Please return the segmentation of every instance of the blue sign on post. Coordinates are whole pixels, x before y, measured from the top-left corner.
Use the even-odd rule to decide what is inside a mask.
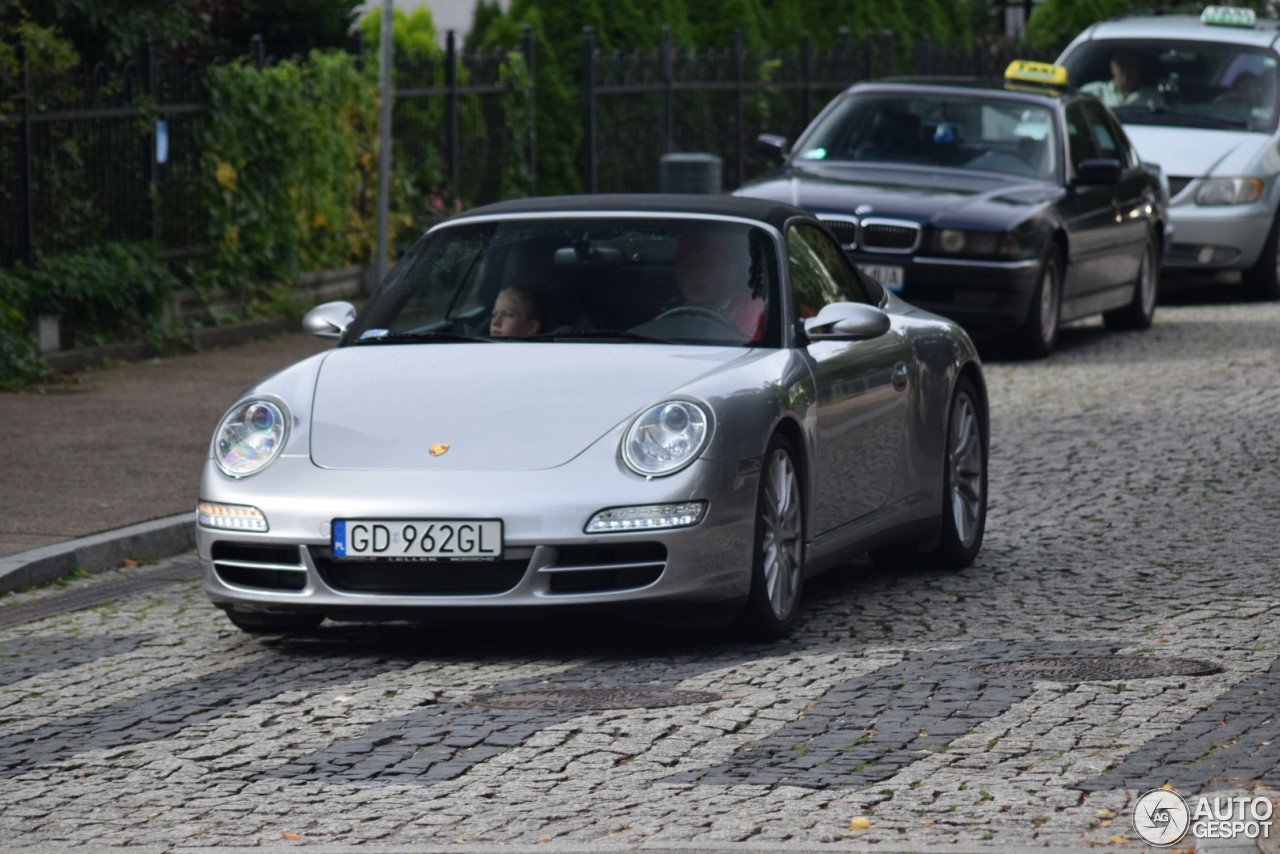
[[[157,163],[162,164],[167,163],[169,154],[169,143],[167,121],[161,120],[156,122],[155,129],[155,158]]]

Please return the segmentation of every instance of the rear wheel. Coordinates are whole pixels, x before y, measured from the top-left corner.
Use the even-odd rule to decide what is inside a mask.
[[[1280,299],[1280,215],[1272,224],[1270,233],[1259,258],[1253,267],[1243,271],[1242,280],[1246,297],[1261,301],[1272,301]]]
[[[766,451],[757,494],[751,588],[748,602],[740,618],[740,624],[753,638],[769,640],[785,637],[789,633],[801,597],[804,567],[804,510],[795,453],[789,441],[781,435],[775,435]]]
[[[231,623],[241,630],[253,634],[259,634],[289,632],[302,632],[314,629],[320,625],[324,618],[323,614],[299,613],[274,613],[226,610],[226,614]]]
[[[1149,239],[1144,249],[1140,267],[1134,289],[1132,301],[1126,307],[1104,313],[1104,322],[1108,328],[1118,330],[1143,330],[1149,328],[1152,324],[1156,308],[1158,287],[1158,261],[1155,242]]]
[[[1014,342],[1019,353],[1028,358],[1043,358],[1051,352],[1056,344],[1060,314],[1063,265],[1061,253],[1056,246],[1050,246],[1042,260],[1040,267],[1040,276],[1034,291],[1028,315],[1014,337]]]

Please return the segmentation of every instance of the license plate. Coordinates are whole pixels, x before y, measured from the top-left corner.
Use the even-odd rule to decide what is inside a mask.
[[[392,520],[338,519],[332,523],[331,547],[334,559],[355,558],[382,560],[439,562],[495,561],[503,557],[502,520]]]
[[[892,265],[858,264],[859,271],[875,279],[891,291],[900,292],[903,287],[904,278],[902,266]]]

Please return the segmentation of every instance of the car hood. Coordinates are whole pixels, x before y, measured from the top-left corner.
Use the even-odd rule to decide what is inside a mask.
[[[1266,134],[1190,128],[1176,128],[1142,125],[1125,125],[1125,129],[1142,160],[1159,164],[1166,175],[1191,178],[1211,175],[1234,176],[1249,174],[1253,163],[1263,148],[1269,147],[1270,137]]]
[[[503,342],[487,344],[364,345],[335,349],[318,369],[313,404],[310,451],[314,464],[330,469],[459,471],[464,470],[532,470],[552,468],[570,461],[634,414],[699,378],[751,353],[748,349],[634,344],[568,344]],[[434,445],[448,445],[447,451],[435,457],[428,452]]]
[[[868,215],[907,219],[941,226],[986,224],[1005,228],[1027,217],[1027,207],[1045,204],[1050,198],[1050,185],[1043,182],[990,174],[944,169],[920,169],[831,163],[793,167],[740,189],[736,194],[774,199],[803,207],[815,213],[853,215],[858,208],[870,207]]]

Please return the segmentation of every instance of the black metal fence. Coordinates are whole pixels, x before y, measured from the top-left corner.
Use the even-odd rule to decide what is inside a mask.
[[[170,255],[199,252],[207,242],[208,218],[200,203],[201,140],[209,114],[203,68],[160,62],[150,50],[140,62],[112,71],[99,66],[70,85],[36,78],[27,61],[8,92],[0,82],[0,267],[104,240],[152,240]],[[740,38],[725,50],[679,50],[667,35],[656,51],[602,53],[589,27],[583,33],[581,182],[585,192],[645,192],[659,189],[661,155],[678,151],[710,152],[723,159],[726,190],[767,168],[753,142],[760,132],[775,132],[793,139],[828,99],[858,79],[907,73],[996,75],[1013,56],[1013,46],[1001,39],[983,40],[968,48],[949,48],[921,42],[908,54],[892,32],[855,37],[841,29],[831,50],[815,51],[807,35],[793,50],[762,53],[745,50]],[[538,192],[536,60],[532,35],[526,28],[521,45],[479,54],[460,52],[450,32],[440,61],[397,68],[393,147],[396,169],[423,197],[406,201],[418,213],[447,215],[461,203],[471,205]],[[272,63],[259,39],[250,54],[260,66]],[[511,52],[523,59],[523,76],[512,74]]]

